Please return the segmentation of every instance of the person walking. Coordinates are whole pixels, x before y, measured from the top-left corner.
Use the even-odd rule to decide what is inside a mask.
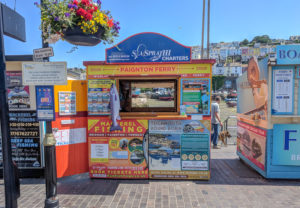
[[[219,149],[218,145],[217,147],[218,142],[219,128],[220,125],[222,127],[223,125],[220,118],[220,109],[219,105],[221,100],[220,96],[217,96],[215,99],[215,103],[214,101],[211,105],[211,120],[213,132],[211,139],[211,140],[213,144],[213,149]]]

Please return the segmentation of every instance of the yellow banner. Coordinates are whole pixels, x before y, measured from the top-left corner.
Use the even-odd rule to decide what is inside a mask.
[[[210,64],[150,64],[148,65],[103,65],[95,66],[97,65],[88,66],[88,74],[89,78],[105,76],[128,75],[169,75],[192,74],[210,74]]]

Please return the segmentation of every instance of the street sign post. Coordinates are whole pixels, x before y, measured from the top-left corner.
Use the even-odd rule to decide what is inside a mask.
[[[49,47],[47,48],[34,49],[33,51],[33,55],[35,59],[41,59],[54,56],[53,48],[51,47]]]
[[[17,199],[20,195],[19,179],[18,179],[17,174],[18,168],[13,164],[12,157],[10,130],[9,124],[8,105],[6,87],[6,74],[5,53],[4,40],[3,35],[6,35],[18,40],[25,42],[26,41],[25,30],[25,19],[15,11],[0,3],[0,114],[1,122],[2,144],[4,182],[5,184],[5,207],[16,208],[17,206]]]

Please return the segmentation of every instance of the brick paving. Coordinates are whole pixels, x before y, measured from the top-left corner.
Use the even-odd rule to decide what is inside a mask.
[[[300,208],[300,180],[266,180],[242,163],[235,154],[235,146],[228,146],[218,150],[212,150],[211,173],[212,173],[211,180],[207,181],[182,181],[160,180],[115,180],[89,179],[88,174],[83,174],[70,177],[66,177],[58,180],[58,194],[60,207],[75,208],[109,208],[136,208],[141,207],[154,208],[175,208],[208,207],[206,208],[221,207],[238,208],[243,207],[248,208],[252,207],[273,208],[281,207]],[[43,207],[45,196],[45,187],[43,179],[21,179],[21,196],[18,200],[19,207],[26,208]],[[1,178],[0,183],[0,207],[4,207],[4,188],[3,181]]]

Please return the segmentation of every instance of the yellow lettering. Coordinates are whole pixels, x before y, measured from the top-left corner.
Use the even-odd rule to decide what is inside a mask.
[[[139,126],[138,128],[137,126],[137,132],[141,133],[142,131],[143,133],[143,128]]]
[[[134,132],[134,127],[128,127],[128,128],[127,132],[130,133]]]

